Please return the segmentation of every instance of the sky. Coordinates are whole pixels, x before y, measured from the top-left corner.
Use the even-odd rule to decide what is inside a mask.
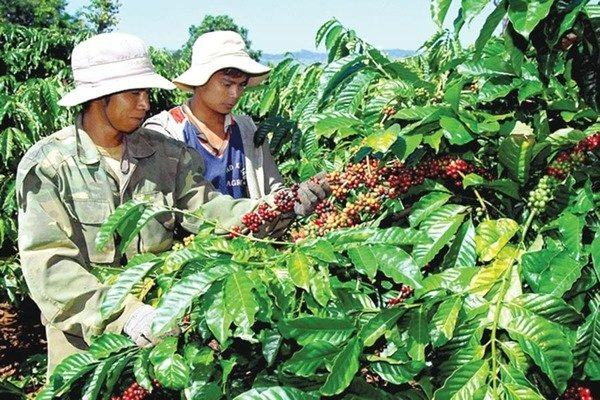
[[[200,25],[205,16],[228,15],[239,26],[247,29],[252,48],[268,54],[275,54],[302,50],[324,51],[324,46],[315,47],[315,37],[318,30],[325,22],[334,17],[347,29],[353,29],[359,38],[380,49],[393,49],[416,50],[435,33],[436,28],[430,17],[430,0],[219,0],[122,0],[118,16],[120,21],[115,30],[138,35],[150,46],[174,50],[182,47],[188,37],[188,28],[192,25]],[[476,39],[482,20],[474,19],[460,36],[463,45],[469,45]],[[72,13],[90,3],[85,0],[70,0],[66,11]],[[449,27],[458,10],[453,5],[447,17]]]

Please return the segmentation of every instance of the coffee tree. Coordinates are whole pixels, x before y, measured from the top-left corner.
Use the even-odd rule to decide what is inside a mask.
[[[4,71],[0,79],[0,175],[2,179],[0,190],[3,203],[0,224],[0,245],[8,251],[16,240],[16,224],[15,217],[16,209],[14,189],[14,176],[17,163],[24,152],[33,142],[57,128],[68,120],[68,113],[55,104],[60,96],[61,81],[66,78],[67,64],[64,60],[76,37],[63,35],[61,31],[55,28],[26,28],[20,25],[2,24],[0,28],[0,50],[3,55],[0,65],[0,69]],[[41,113],[34,111],[43,109],[47,112]]]

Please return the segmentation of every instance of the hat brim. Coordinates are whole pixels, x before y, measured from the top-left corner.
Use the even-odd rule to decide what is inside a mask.
[[[172,81],[178,88],[193,92],[195,87],[201,86],[207,83],[211,76],[218,71],[227,68],[235,68],[244,72],[250,76],[249,81],[247,86],[255,86],[263,81],[271,70],[270,68],[259,63],[247,56],[230,55],[208,63],[193,65],[179,76]]]
[[[94,85],[78,84],[75,88],[64,95],[58,102],[59,105],[68,107],[82,104],[88,101],[112,94],[127,90],[138,89],[157,88],[169,90],[174,89],[175,85],[164,77],[155,73],[149,73],[140,75],[113,79]]]

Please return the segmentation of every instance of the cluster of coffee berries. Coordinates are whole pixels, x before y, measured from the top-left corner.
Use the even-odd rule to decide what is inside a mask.
[[[532,211],[539,213],[543,213],[545,209],[547,204],[552,200],[552,193],[554,189],[558,184],[557,180],[553,177],[549,175],[544,175],[540,180],[534,189],[529,192],[528,200],[527,205]]]
[[[232,239],[236,237],[241,236],[243,233],[241,226],[233,226],[229,231],[229,238]]]
[[[377,374],[373,372],[366,367],[364,367],[360,369],[360,373],[366,383],[370,385],[377,386],[382,386],[380,385],[387,386],[388,382],[384,380]]]
[[[586,153],[596,150],[600,145],[600,132],[587,137],[579,142],[570,150],[564,150],[558,153],[554,160],[549,164],[546,170],[547,175],[543,176],[537,185],[529,194],[527,201],[527,206],[533,211],[539,213],[543,213],[549,201],[552,201],[552,192],[558,185],[560,181],[565,179],[575,170],[585,165],[588,159]]]
[[[399,293],[396,297],[389,299],[387,302],[388,307],[390,307],[394,305],[403,303],[407,298],[411,297],[414,293],[414,288],[408,285],[406,285],[402,284]]]
[[[475,209],[475,217],[478,219],[484,218],[486,209],[480,206],[477,206]]]
[[[255,233],[259,231],[264,222],[263,219],[263,215],[268,216],[269,218],[273,215],[268,211],[268,207],[261,207],[265,204],[263,202],[255,211],[247,213],[243,216],[241,221],[243,225],[249,229],[250,231]]]
[[[488,180],[494,179],[492,174],[482,168],[477,168],[469,162],[460,158],[445,155],[435,158],[426,159],[414,166],[409,166],[396,159],[382,164],[377,159],[364,159],[357,163],[349,163],[343,171],[336,171],[327,174],[326,178],[332,190],[331,197],[323,200],[317,204],[314,214],[298,222],[291,232],[291,236],[293,240],[309,237],[322,236],[331,230],[356,226],[369,221],[374,220],[380,216],[383,210],[383,203],[388,200],[397,198],[406,193],[413,187],[423,184],[426,179],[439,179],[447,181],[451,186],[461,188],[464,176],[475,171]]]
[[[110,400],[141,400],[145,399],[150,392],[134,381],[131,385],[122,392],[120,396],[112,396]]]
[[[183,244],[186,248],[187,247],[192,244],[193,241],[195,237],[195,235],[193,234],[190,235],[183,238]]]
[[[422,87],[416,87],[414,91],[414,99],[415,103],[419,104],[423,104],[426,103],[429,97],[429,93],[426,88]]]
[[[560,152],[554,160],[547,166],[547,174],[561,180],[565,179],[571,172],[587,162],[586,152],[594,151],[600,144],[600,133],[596,133],[582,140],[575,145],[571,151],[564,150]]]
[[[469,87],[469,90],[473,93],[477,93],[479,89],[478,83],[476,82],[472,82]]]
[[[162,399],[166,400],[171,399],[175,400],[175,393],[163,389],[160,384],[157,380],[153,380],[152,384],[153,388],[152,392],[148,391],[135,381],[128,387],[119,395],[112,396],[110,400],[155,400]]]
[[[444,92],[442,89],[438,89],[435,93],[433,97],[431,99],[431,103],[434,104],[438,104],[442,102],[444,97]]]
[[[274,196],[273,201],[276,207],[272,207],[265,202],[259,204],[255,210],[243,215],[241,221],[243,226],[235,226],[230,229],[229,237],[232,238],[242,235],[245,230],[255,233],[259,232],[262,226],[269,223],[282,214],[286,214],[292,212],[297,199],[298,184],[294,184],[290,190],[279,190]]]
[[[446,175],[454,180],[455,184],[460,187],[462,186],[462,177],[467,174],[473,172],[474,169],[472,165],[461,159],[454,159],[450,158],[445,166],[444,170]]]
[[[274,202],[278,209],[283,213],[288,213],[293,211],[297,199],[297,195],[298,185],[296,184],[292,186],[291,190],[281,190],[276,193],[274,197]]]
[[[332,196],[318,205],[314,214],[296,224],[290,233],[293,240],[324,235],[334,229],[352,227],[376,219],[381,215],[383,201],[397,198],[406,193],[412,188],[421,184],[427,179],[442,180],[459,189],[463,187],[463,178],[470,173],[475,173],[489,181],[496,179],[496,175],[489,170],[461,158],[450,155],[443,155],[437,157],[425,158],[416,165],[409,166],[396,159],[382,164],[376,159],[364,159],[357,163],[349,163],[344,170],[329,173],[326,178],[332,190]],[[527,200],[528,207],[538,213],[543,212],[552,197],[552,193],[559,181],[565,178],[574,170],[587,162],[587,152],[595,150],[600,146],[600,133],[596,133],[577,143],[571,151],[563,151],[548,165],[547,174],[529,194]]]
[[[583,152],[592,151],[596,149],[600,144],[600,133],[596,133],[594,134],[589,136],[577,143],[575,147],[574,148],[574,152],[583,151]]]
[[[383,108],[382,112],[386,118],[389,117],[393,116],[396,112],[396,110],[393,106],[389,105]]]
[[[593,396],[590,388],[580,385],[572,385],[562,394],[561,400],[593,400]]]
[[[173,243],[172,248],[173,251],[176,251],[181,250],[191,245],[196,235],[192,234],[183,238],[183,242],[177,242]]]
[[[581,165],[581,163],[574,161],[583,153],[579,153],[576,158],[572,158],[572,154],[566,151],[561,151],[556,157],[549,165],[547,168],[547,174],[556,178],[559,180],[565,179],[575,168]]]

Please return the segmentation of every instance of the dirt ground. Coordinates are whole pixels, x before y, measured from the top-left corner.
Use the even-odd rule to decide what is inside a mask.
[[[40,322],[40,315],[37,306],[31,300],[27,299],[21,302],[18,308],[14,308],[10,305],[6,303],[0,303],[0,380],[9,377],[20,380],[24,378],[26,374],[30,373],[27,361],[31,356],[38,355],[44,355],[46,352],[45,334],[44,329]]]

